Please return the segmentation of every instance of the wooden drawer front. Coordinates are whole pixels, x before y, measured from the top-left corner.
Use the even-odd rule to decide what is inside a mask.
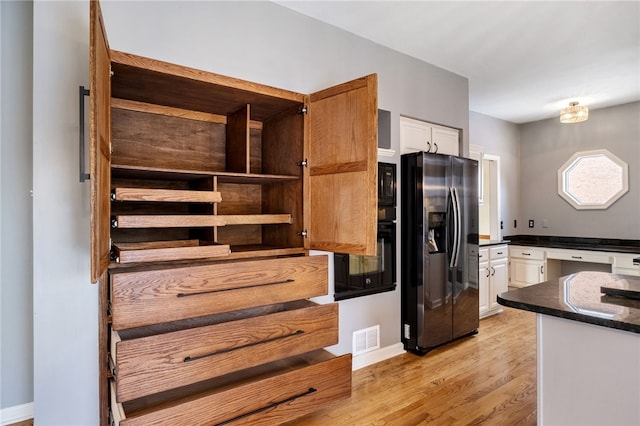
[[[490,259],[493,260],[500,259],[508,257],[508,250],[507,246],[496,246],[490,248]]]
[[[216,386],[210,390],[188,395],[182,394],[173,395],[173,400],[164,401],[145,399],[119,404],[114,401],[115,394],[112,386],[112,414],[115,425],[128,426],[145,426],[156,425],[179,426],[192,426],[222,424],[237,425],[272,425],[279,424],[317,410],[327,403],[349,397],[351,393],[351,354],[335,358],[326,352],[322,351],[298,358],[285,360],[274,364],[278,368],[266,371],[255,378]]]
[[[285,311],[228,322],[126,340],[127,330],[120,333],[112,331],[112,354],[116,368],[116,401],[122,402],[183,386],[247,368],[332,345],[338,343],[338,304],[319,305],[302,301],[283,307]]]
[[[510,246],[509,249],[509,256],[512,257],[535,260],[544,260],[544,250],[537,249],[533,249],[529,247],[515,246]]]
[[[303,299],[327,294],[327,256],[302,256],[285,258],[187,267],[136,272],[115,273],[111,275],[112,328],[116,330],[131,328],[236,310]]]

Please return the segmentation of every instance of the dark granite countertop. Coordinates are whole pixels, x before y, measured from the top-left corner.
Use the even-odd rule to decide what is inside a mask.
[[[601,292],[601,287],[625,288],[632,287],[640,287],[640,277],[613,274],[601,272],[578,272],[578,273],[526,287],[513,290],[498,295],[497,300],[499,304],[509,307],[592,324],[636,333],[640,333],[640,300],[637,299],[606,295]]]
[[[515,235],[507,237],[512,245],[516,245],[551,248],[560,248],[582,250],[629,253],[636,253],[640,254],[640,240],[611,239],[607,238],[567,237],[557,236],[529,235]]]
[[[499,240],[479,239],[479,246],[482,247],[497,245],[506,244],[510,243],[510,241],[505,239],[501,240],[500,240]]]

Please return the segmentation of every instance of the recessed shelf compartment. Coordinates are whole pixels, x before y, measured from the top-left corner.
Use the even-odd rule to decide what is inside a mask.
[[[229,256],[230,252],[230,245],[219,244],[198,240],[179,240],[175,241],[159,241],[149,242],[127,243],[123,242],[113,244],[113,250],[116,263],[157,262],[190,259],[203,259]]]
[[[156,167],[151,167],[117,164],[112,164],[112,177],[117,178],[149,179],[164,180],[172,180],[176,179],[191,180],[196,180],[205,178],[218,177],[218,182],[223,183],[236,183],[259,184],[279,183],[298,180],[301,176],[293,175],[281,175],[250,173],[242,173],[217,171],[171,169]]]

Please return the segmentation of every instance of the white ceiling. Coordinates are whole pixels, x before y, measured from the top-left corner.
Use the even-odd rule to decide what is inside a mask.
[[[277,3],[380,44],[468,78],[470,110],[515,123],[523,123],[559,116],[559,110],[574,99],[593,109],[640,100],[640,1],[613,2],[609,1],[540,1],[277,1]]]

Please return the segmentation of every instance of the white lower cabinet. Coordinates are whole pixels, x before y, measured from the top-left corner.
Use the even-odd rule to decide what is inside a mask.
[[[640,258],[640,254],[616,254],[613,261],[612,270],[613,273],[619,274],[636,276],[640,276],[640,266],[639,262],[633,260]]]
[[[481,249],[479,251],[479,292],[480,318],[502,312],[502,308],[497,302],[497,295],[508,290],[508,250],[506,245],[500,245]]]
[[[509,246],[509,252],[510,266],[509,285],[515,287],[525,287],[542,282],[546,280],[546,270],[544,250],[536,249],[520,246]]]

